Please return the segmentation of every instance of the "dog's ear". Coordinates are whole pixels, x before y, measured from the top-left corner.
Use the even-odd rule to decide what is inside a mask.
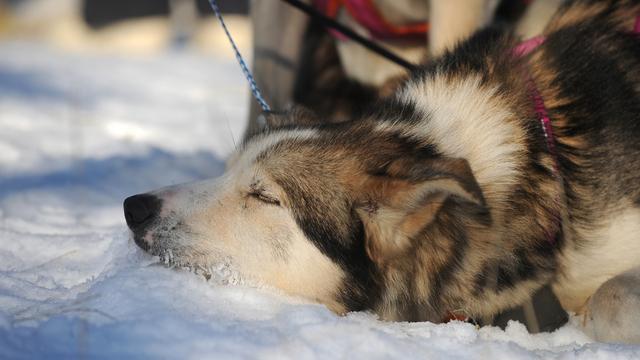
[[[313,111],[305,107],[298,105],[293,105],[288,110],[281,112],[264,112],[259,115],[258,119],[258,123],[262,130],[274,129],[287,126],[309,126],[323,123],[321,120]]]
[[[400,159],[393,162],[374,175],[368,176],[362,187],[361,199],[356,205],[356,210],[364,225],[366,240],[366,250],[370,258],[381,267],[403,254],[409,249],[413,238],[432,222],[446,200],[450,198],[479,207],[489,215],[482,192],[466,159],[437,158],[417,162],[413,159]]]

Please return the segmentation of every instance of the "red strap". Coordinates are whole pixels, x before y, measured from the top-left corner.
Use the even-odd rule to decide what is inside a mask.
[[[380,13],[371,0],[315,0],[315,6],[323,11],[327,16],[336,17],[341,7],[343,7],[348,11],[350,16],[358,22],[362,26],[367,29],[371,37],[378,39],[394,39],[412,37],[417,37],[425,39],[429,28],[429,23],[422,23],[403,25],[395,25],[388,22]],[[339,39],[343,37],[338,35]]]
[[[368,29],[373,37],[381,39],[388,38],[396,38],[417,36],[426,38],[426,34],[428,30],[428,23],[421,23],[405,25],[394,25],[386,21],[371,0],[342,0],[343,4],[353,18],[357,20],[361,25]]]

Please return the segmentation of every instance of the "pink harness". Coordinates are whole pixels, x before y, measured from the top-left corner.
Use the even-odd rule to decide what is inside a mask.
[[[534,104],[534,110],[541,124],[549,152],[555,157],[556,153],[555,144],[551,122],[545,103],[530,74],[527,72],[529,90]],[[522,57],[528,55],[545,42],[545,36],[536,36],[517,45],[512,51],[513,56],[518,57]],[[559,170],[557,160],[554,164],[556,172]]]
[[[534,104],[534,110],[541,124],[549,152],[553,155],[555,159],[554,166],[556,171],[556,175],[560,177],[558,160],[551,121],[543,99],[531,75],[527,72],[529,91]],[[528,55],[545,42],[546,38],[543,36],[536,36],[517,45],[512,51],[513,56],[518,57],[522,57]],[[640,34],[640,16],[637,15],[633,30],[634,35]],[[547,233],[547,239],[551,244],[555,244],[555,234]],[[558,216],[558,224],[562,220]]]
[[[533,81],[533,80],[529,74],[529,79],[531,95],[534,102],[534,108],[543,128],[549,151],[555,155],[555,143],[552,130],[551,120],[543,99]],[[512,51],[512,52],[515,57],[520,57],[528,55],[545,42],[546,38],[543,36],[536,36],[517,45]],[[637,15],[633,30],[633,34],[640,34],[640,16]],[[558,166],[556,161],[556,170]]]

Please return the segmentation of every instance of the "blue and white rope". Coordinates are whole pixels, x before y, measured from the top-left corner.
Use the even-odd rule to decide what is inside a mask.
[[[269,112],[271,110],[269,106],[263,97],[261,92],[256,83],[254,78],[249,69],[245,61],[237,47],[224,21],[218,6],[216,0],[208,0],[211,7],[219,21],[235,53],[236,58],[248,82],[252,92],[255,98],[265,112]]]

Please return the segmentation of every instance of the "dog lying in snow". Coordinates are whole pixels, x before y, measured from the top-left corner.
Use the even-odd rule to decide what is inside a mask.
[[[479,33],[438,60],[416,71],[391,99],[380,102],[359,120],[331,125],[303,110],[267,116],[268,128],[244,143],[230,161],[226,173],[218,179],[170,187],[125,199],[125,217],[138,246],[155,255],[170,256],[174,264],[205,268],[226,261],[242,276],[321,303],[338,313],[371,309],[383,319],[440,322],[451,314],[481,317],[518,304],[543,285],[550,284],[565,309],[583,315],[586,327],[597,340],[640,343],[640,66],[640,39],[632,32],[640,7],[640,0],[606,1],[576,0],[564,5],[546,28],[543,40],[523,51],[511,35],[488,29]]]

